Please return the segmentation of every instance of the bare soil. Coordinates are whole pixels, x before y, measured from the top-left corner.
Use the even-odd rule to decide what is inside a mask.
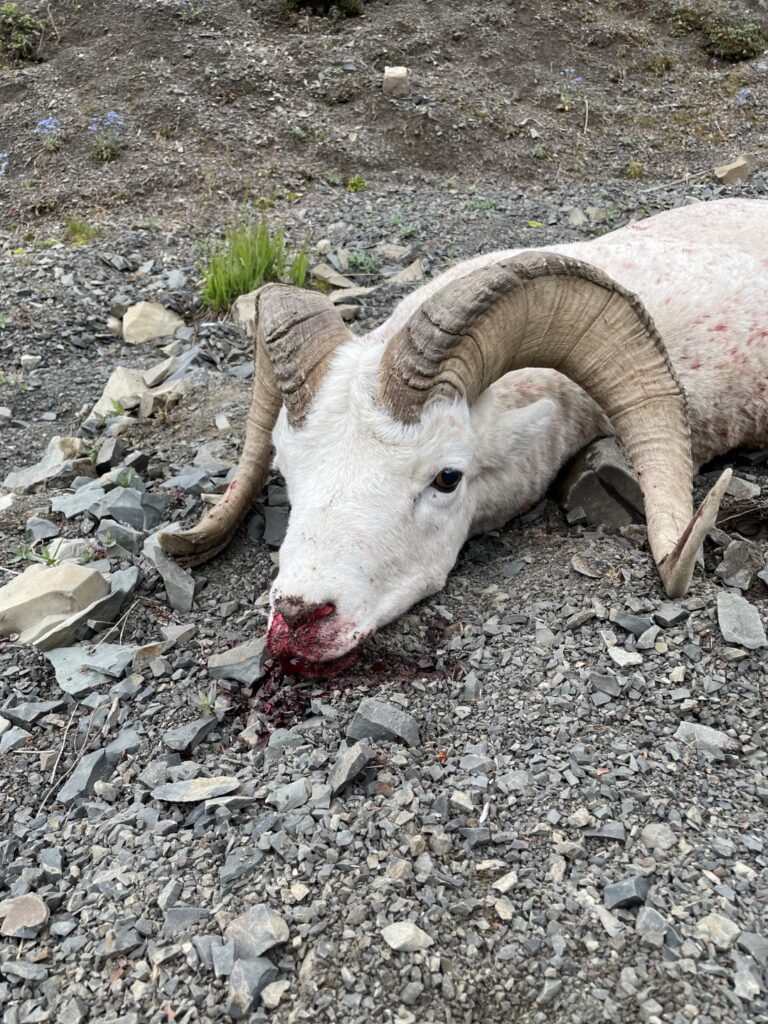
[[[766,9],[759,0],[691,6],[666,0],[539,0],[438,3],[433,0],[365,0],[361,17],[336,18],[289,10],[283,0],[54,0],[21,7],[39,15],[46,28],[36,61],[0,67],[0,150],[9,153],[0,209],[0,229],[28,235],[70,216],[108,222],[161,218],[164,224],[216,222],[235,205],[311,194],[319,186],[343,189],[351,178],[362,176],[371,191],[385,184],[434,186],[451,182],[463,187],[513,183],[533,190],[628,177],[650,184],[703,173],[743,151],[765,153],[768,100],[768,59],[758,56],[734,63],[712,56],[712,44],[695,23],[701,11],[715,9],[735,32],[746,24],[766,28]],[[117,158],[104,164],[94,159],[90,120],[114,110],[124,119]],[[394,100],[381,92],[385,65],[406,65],[413,84],[408,98]],[[52,115],[60,121],[61,146],[46,152],[37,122]]]

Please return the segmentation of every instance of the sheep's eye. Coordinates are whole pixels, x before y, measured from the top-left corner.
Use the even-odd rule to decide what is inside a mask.
[[[440,471],[430,485],[440,492],[447,493],[454,491],[458,486],[462,478],[462,472],[454,469],[447,468]]]

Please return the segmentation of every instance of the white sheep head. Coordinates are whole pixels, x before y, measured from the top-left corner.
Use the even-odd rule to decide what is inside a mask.
[[[622,442],[643,486],[650,547],[670,597],[687,591],[702,538],[712,526],[729,474],[724,474],[694,518],[692,514],[692,463],[685,397],[652,321],[638,299],[596,268],[556,253],[528,251],[469,272],[430,296],[382,348],[353,338],[327,298],[280,284],[262,287],[256,300],[254,393],[238,475],[218,505],[191,531],[160,535],[164,548],[187,565],[204,562],[227,544],[268,474],[273,444],[288,487],[292,512],[273,589],[269,644],[271,652],[309,673],[320,665],[336,669],[375,630],[442,586],[475,519],[478,500],[497,466],[483,439],[490,409],[486,389],[514,368],[551,367],[578,383],[605,412]],[[551,411],[546,400],[508,412],[510,439],[541,429]]]

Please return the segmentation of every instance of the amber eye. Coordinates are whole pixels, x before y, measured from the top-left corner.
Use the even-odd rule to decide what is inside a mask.
[[[462,472],[454,469],[447,468],[440,471],[430,485],[440,492],[447,493],[454,491],[458,486],[462,478]]]

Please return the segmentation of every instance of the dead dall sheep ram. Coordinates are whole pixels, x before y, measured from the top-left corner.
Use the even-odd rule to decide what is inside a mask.
[[[685,594],[704,535],[712,527],[730,472],[725,472],[694,516],[691,491],[694,467],[737,446],[756,448],[768,444],[768,200],[724,200],[687,206],[632,224],[589,242],[490,253],[454,267],[405,298],[385,323],[363,337],[352,336],[326,297],[290,286],[266,285],[256,294],[254,391],[237,476],[217,506],[192,530],[162,535],[163,548],[187,565],[202,563],[224,548],[265,481],[274,449],[293,507],[273,591],[268,646],[275,655],[328,669],[341,664],[375,630],[442,586],[468,536],[500,525],[541,498],[563,464],[589,441],[615,432],[623,444],[643,489],[650,548],[669,596]]]

